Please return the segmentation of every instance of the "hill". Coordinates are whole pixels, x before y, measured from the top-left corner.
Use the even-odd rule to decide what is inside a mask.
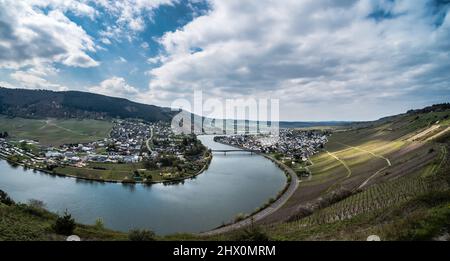
[[[69,91],[59,92],[44,90],[12,89],[4,88],[0,87],[0,113],[11,117],[34,118],[80,118],[84,119],[125,118],[139,118],[150,122],[161,121],[169,121],[176,112],[172,112],[170,108],[165,108],[133,102],[126,99],[110,97],[102,95],[84,92],[74,91]]]
[[[50,212],[45,209],[45,204],[39,201],[30,200],[29,204],[16,203],[10,199],[8,195],[4,191],[0,190],[0,241],[34,241],[38,240],[43,241],[51,241],[53,240],[64,241],[66,236],[55,233],[52,227],[55,223],[58,215]],[[104,228],[102,224],[90,225],[75,224],[74,234],[77,234],[85,240],[128,240],[127,234],[109,230]]]
[[[0,115],[0,133],[6,132],[11,140],[18,141],[24,139],[38,141],[40,145],[53,146],[58,146],[63,144],[80,143],[85,143],[103,139],[108,136],[113,126],[113,122],[105,120],[83,119],[76,119],[72,118],[68,119],[29,119],[16,117],[12,118],[2,115]]]
[[[280,121],[279,124],[280,128],[309,128],[326,127],[330,128],[335,127],[345,127],[351,125],[352,122],[344,121],[326,121],[310,122],[306,122],[284,121]]]
[[[311,172],[311,176],[302,179],[294,195],[278,210],[257,224],[269,238],[277,240],[365,240],[370,235],[375,234],[380,236],[382,240],[419,240],[450,239],[450,157],[448,152],[450,148],[450,109],[447,104],[440,104],[371,122],[355,123],[334,131],[324,149],[310,159],[310,164],[293,166],[294,171],[306,168]],[[235,239],[243,234],[248,234],[248,230],[240,230],[212,237],[210,239],[222,240]]]

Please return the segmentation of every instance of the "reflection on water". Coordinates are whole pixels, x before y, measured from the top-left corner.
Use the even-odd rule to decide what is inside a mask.
[[[214,228],[233,219],[237,213],[249,213],[273,197],[283,188],[285,181],[285,176],[272,162],[260,156],[247,153],[230,153],[226,155],[215,153],[208,169],[197,177],[173,184],[164,184],[142,185],[114,183],[103,183],[71,178],[55,176],[11,166],[5,161],[0,161],[0,189],[5,190],[15,201],[26,202],[30,199],[38,199],[44,201],[48,209],[61,213],[67,209],[80,223],[93,224],[97,218],[101,217],[107,227],[118,230],[125,231],[135,228],[146,228],[151,229],[160,234],[165,234],[179,232],[199,232]],[[207,146],[213,149],[225,149],[231,147],[213,142],[212,136],[200,136],[201,141]]]

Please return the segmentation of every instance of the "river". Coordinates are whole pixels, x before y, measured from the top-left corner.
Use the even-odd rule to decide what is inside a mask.
[[[285,176],[275,164],[261,156],[243,152],[233,152],[226,155],[222,153],[215,153],[208,169],[203,173],[193,179],[186,180],[182,183],[169,185],[160,184],[146,185],[126,185],[114,183],[105,183],[93,182],[65,177],[54,176],[20,167],[12,167],[5,160],[0,160],[0,189],[5,191],[16,201],[26,203],[30,199],[37,199],[45,202],[47,210],[62,213],[67,209],[79,223],[94,224],[96,219],[101,218],[106,227],[124,232],[135,228],[150,229],[161,235],[179,232],[200,232],[212,229],[232,220],[239,213],[249,213],[266,202],[270,197],[275,197],[285,184],[286,180]],[[212,149],[231,149],[231,147],[213,141],[213,136],[204,135],[199,137],[203,144]]]

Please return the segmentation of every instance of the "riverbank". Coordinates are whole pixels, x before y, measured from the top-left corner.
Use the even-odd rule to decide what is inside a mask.
[[[51,170],[43,168],[40,168],[33,166],[17,161],[12,162],[7,158],[0,154],[0,160],[2,159],[12,165],[25,167],[24,168],[42,172],[53,176],[74,178],[77,179],[95,182],[104,183],[112,183],[135,184],[144,184],[148,185],[155,184],[168,184],[181,182],[185,180],[194,178],[202,173],[207,170],[211,162],[212,158],[212,154],[208,150],[204,152],[203,157],[205,163],[200,170],[192,174],[189,174],[181,177],[171,178],[167,178],[159,180],[150,180],[142,181],[144,180],[121,179],[110,179],[104,178],[88,177],[84,176],[58,172],[57,170]],[[82,168],[77,168],[73,167],[73,169],[81,171],[101,171],[101,170]],[[133,171],[129,171],[129,175],[133,175]]]
[[[168,235],[176,233],[197,233],[215,228],[235,218],[238,213],[251,213],[270,198],[275,196],[285,187],[286,179],[281,170],[274,164],[263,157],[242,153],[226,156],[215,153],[208,168],[194,179],[185,180],[176,184],[132,185],[85,181],[74,178],[62,178],[19,167],[14,168],[5,161],[0,161],[0,184],[16,202],[26,202],[30,199],[37,199],[45,203],[49,211],[62,213],[67,209],[78,222],[85,224],[93,224],[99,217],[103,219],[106,227],[119,231],[126,232],[133,228],[150,229],[159,235]],[[198,137],[204,145],[213,150],[225,147],[213,141],[213,137]],[[179,216],[183,216],[183,222],[180,222]]]
[[[47,210],[23,204],[12,205],[10,206],[0,203],[0,210],[1,214],[0,223],[0,241],[65,241],[67,236],[55,233],[52,228],[56,221],[57,215],[48,211]],[[77,235],[84,241],[121,241],[128,240],[128,234],[126,233],[111,230],[99,225],[87,225],[76,223],[73,234]]]
[[[283,163],[279,161],[271,156],[263,153],[255,152],[256,154],[264,157],[270,160],[281,169],[286,176],[287,180],[286,184],[282,190],[280,191],[275,199],[269,199],[269,202],[265,204],[261,207],[255,211],[244,217],[245,218],[229,224],[226,224],[215,229],[200,233],[198,234],[201,236],[211,236],[220,234],[228,232],[248,226],[259,221],[272,214],[284,205],[294,193],[297,189],[299,183],[297,174],[290,168]],[[234,145],[227,144],[223,142],[219,141],[215,141],[215,142],[232,147],[239,149],[244,149]]]

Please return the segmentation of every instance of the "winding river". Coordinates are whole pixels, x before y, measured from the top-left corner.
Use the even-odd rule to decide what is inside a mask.
[[[285,176],[279,168],[269,160],[259,155],[251,155],[245,152],[235,152],[224,155],[220,153],[214,153],[210,166],[205,172],[193,179],[186,180],[182,183],[173,185],[155,184],[150,186],[144,185],[127,185],[112,183],[91,182],[77,179],[54,176],[20,167],[12,167],[5,160],[0,160],[0,189],[8,193],[15,201],[26,202],[30,199],[38,199],[43,201],[49,210],[60,213],[67,209],[79,223],[92,224],[99,218],[103,219],[105,226],[112,229],[123,231],[127,231],[134,228],[144,228],[151,229],[161,235],[179,232],[200,232],[212,229],[232,220],[239,213],[249,213],[266,202],[269,198],[274,197],[283,187],[286,181]],[[232,147],[213,142],[213,136],[205,135],[198,138],[210,149],[228,149]]]

